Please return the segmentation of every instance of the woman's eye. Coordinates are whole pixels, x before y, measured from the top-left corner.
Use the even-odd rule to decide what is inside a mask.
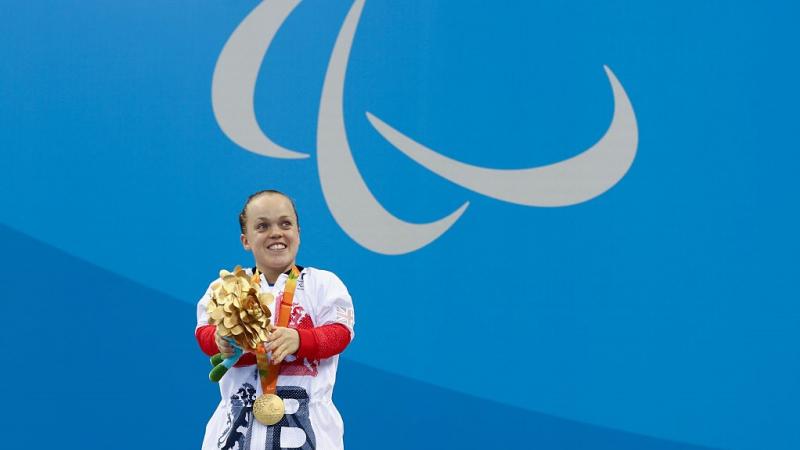
[[[256,229],[259,230],[263,230],[267,228],[267,224],[264,223],[260,223],[256,225]]]
[[[292,223],[288,221],[286,221],[282,223],[282,225],[284,228],[288,228],[292,226]]]

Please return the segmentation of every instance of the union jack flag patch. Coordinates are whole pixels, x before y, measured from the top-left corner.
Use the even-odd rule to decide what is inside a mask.
[[[354,312],[353,308],[345,308],[340,306],[336,306],[336,311],[337,321],[346,325],[352,329],[354,325]]]

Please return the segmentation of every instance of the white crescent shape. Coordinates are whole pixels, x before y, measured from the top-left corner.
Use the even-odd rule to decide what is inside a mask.
[[[627,172],[635,158],[638,141],[638,131],[636,119],[632,106],[624,89],[610,69],[604,65],[613,93],[614,112],[612,121],[604,136],[590,148],[575,156],[557,163],[533,168],[510,170],[500,170],[471,165],[446,157],[416,142],[368,112],[367,117],[375,129],[390,143],[413,160],[435,173],[463,187],[490,197],[512,203],[530,206],[552,207],[573,205],[589,200],[603,193],[615,185]]]
[[[318,122],[317,149],[318,168],[323,195],[334,218],[342,229],[356,242],[368,249],[381,254],[394,255],[412,252],[430,243],[446,231],[458,219],[468,206],[468,201],[449,215],[435,222],[424,224],[415,224],[400,220],[384,209],[370,192],[354,162],[349,145],[344,121],[343,95],[346,72],[353,40],[365,0],[356,0],[349,11],[337,38],[326,74],[322,91]]]
[[[257,123],[253,102],[256,80],[265,55],[274,37],[288,16],[301,0],[265,0],[256,7],[240,24],[232,34],[224,46],[215,66],[212,82],[212,106],[217,121],[221,129],[233,142],[247,150],[264,156],[288,159],[307,158],[309,155],[284,148],[274,143],[266,136]]]

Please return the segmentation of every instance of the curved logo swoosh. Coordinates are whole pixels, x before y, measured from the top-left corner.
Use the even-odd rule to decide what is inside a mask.
[[[367,111],[367,117],[373,126],[386,140],[413,160],[435,173],[463,187],[493,198],[522,205],[547,207],[572,205],[592,199],[614,186],[627,172],[635,158],[638,140],[638,130],[633,108],[622,86],[609,68],[604,67],[612,88],[614,103],[614,112],[612,121],[604,136],[590,148],[572,158],[549,165],[525,169],[501,170],[470,165],[444,156],[416,142]]]
[[[283,148],[271,141],[260,128],[256,119],[253,102],[256,80],[265,55],[274,37],[288,16],[298,4],[300,0],[273,0],[262,2],[243,20],[227,41],[217,61],[212,80],[212,105],[217,122],[224,133],[234,142],[245,149],[264,156],[288,159],[306,158],[310,155]]]
[[[367,111],[367,117],[375,129],[388,141],[412,159],[435,173],[470,190],[504,201],[531,206],[567,206],[591,199],[611,188],[625,175],[635,157],[639,134],[634,113],[626,93],[612,72],[606,67],[614,98],[614,115],[607,132],[593,147],[571,158],[551,165],[517,170],[502,170],[473,166],[444,156],[414,141]],[[417,224],[400,220],[385,209],[370,192],[353,159],[346,132],[343,104],[345,80],[352,45],[365,0],[356,0],[351,7],[337,37],[323,84],[318,118],[317,149],[318,168],[323,196],[336,222],[356,242],[374,252],[393,255],[411,252],[431,243],[449,229],[468,208],[469,201],[445,217],[431,223]],[[212,83],[212,102],[216,118],[223,132],[235,143],[252,152],[276,158],[304,158],[309,155],[284,148],[271,141],[261,130],[255,118],[253,96],[259,69],[273,38],[300,0],[264,0],[246,17],[228,40],[217,62]]]
[[[336,221],[351,238],[368,249],[385,254],[399,254],[411,252],[428,244],[440,236],[457,220],[467,207],[467,202],[444,218],[428,224],[413,224],[399,220],[382,207],[368,189],[353,160],[345,129],[343,106],[344,81],[353,39],[365,0],[357,0],[351,8],[337,38],[324,81],[318,119],[317,149],[318,169],[324,197]]]

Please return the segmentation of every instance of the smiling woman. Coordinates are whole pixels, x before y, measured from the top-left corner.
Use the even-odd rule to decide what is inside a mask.
[[[245,271],[248,276],[259,275],[261,293],[270,293],[274,304],[263,304],[271,316],[268,337],[254,349],[241,348],[232,336],[226,336],[214,325],[209,323],[208,305],[215,293],[211,286],[198,303],[196,336],[202,350],[211,357],[219,353],[226,359],[241,350],[247,351],[220,381],[221,401],[208,424],[203,444],[203,450],[218,449],[343,448],[343,422],[331,399],[339,355],[353,338],[354,315],[351,297],[342,281],[333,272],[296,265],[296,258],[300,243],[300,228],[295,204],[289,197],[278,191],[266,190],[254,193],[247,200],[239,216],[242,246],[254,255],[255,267]],[[277,408],[275,419],[265,419],[262,410]],[[219,286],[216,279],[211,285]]]

